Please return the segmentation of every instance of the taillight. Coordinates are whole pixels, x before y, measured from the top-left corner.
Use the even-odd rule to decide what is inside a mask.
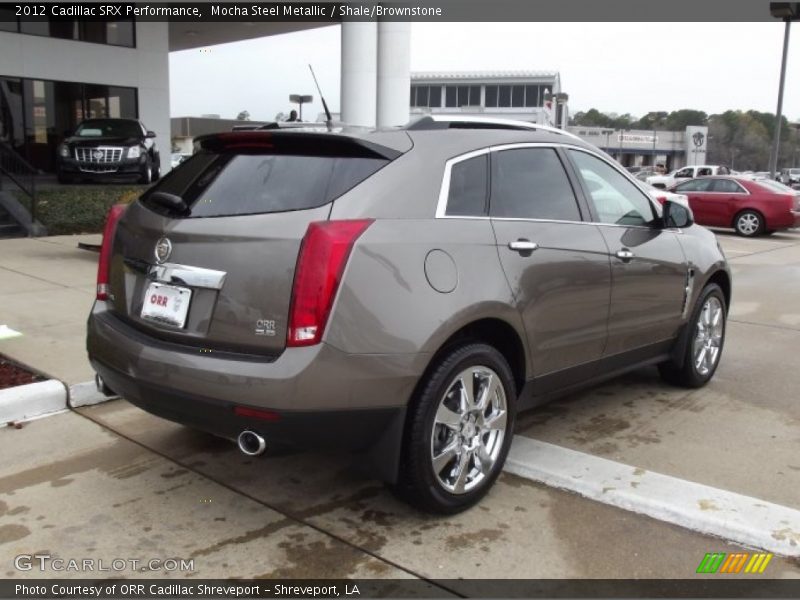
[[[372,223],[371,219],[363,220],[340,220],[313,222],[309,225],[302,242],[296,267],[291,302],[287,340],[287,346],[292,347],[315,345],[320,342],[345,267],[355,241]]]
[[[662,196],[657,196],[656,198],[659,203],[663,205],[666,202],[667,198],[668,197]]]
[[[104,301],[108,299],[110,271],[110,262],[112,245],[117,223],[127,207],[127,205],[122,204],[112,205],[108,212],[103,232],[102,244],[98,264],[97,278],[96,299]]]

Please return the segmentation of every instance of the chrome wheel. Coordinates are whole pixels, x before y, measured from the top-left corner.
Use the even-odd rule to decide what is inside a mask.
[[[755,235],[759,231],[761,224],[760,218],[756,213],[748,212],[741,215],[737,220],[737,229],[742,235],[749,236]]]
[[[432,429],[430,455],[432,467],[438,483],[447,491],[456,494],[464,494],[474,489],[491,473],[503,446],[508,420],[507,398],[502,382],[498,374],[490,368],[482,366],[472,366],[459,373],[450,383],[438,406]]]
[[[698,317],[695,336],[693,344],[693,356],[695,369],[699,375],[706,376],[715,366],[719,358],[720,354],[724,331],[724,312],[721,302],[717,297],[711,296],[706,300]]]

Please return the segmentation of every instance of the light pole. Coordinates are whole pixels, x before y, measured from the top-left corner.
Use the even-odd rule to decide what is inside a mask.
[[[777,167],[780,143],[780,138],[782,119],[782,109],[788,48],[790,36],[790,31],[791,21],[796,20],[800,17],[800,2],[771,2],[770,7],[771,15],[776,18],[782,19],[785,23],[784,39],[777,105],[775,129],[772,149],[770,157],[770,178],[774,180]]]
[[[307,95],[291,94],[289,98],[290,102],[298,104],[299,110],[299,115],[298,120],[302,122],[302,110],[303,104],[313,102],[313,95]]]

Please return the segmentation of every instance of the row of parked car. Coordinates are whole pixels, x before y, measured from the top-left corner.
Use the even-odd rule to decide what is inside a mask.
[[[653,197],[663,204],[667,199],[690,207],[698,224],[714,227],[733,228],[738,234],[748,237],[771,234],[777,231],[800,226],[800,169],[784,169],[779,176],[781,180],[785,178],[787,184],[770,179],[768,172],[733,173],[727,167],[715,165],[693,165],[665,174],[656,174],[646,171],[636,173],[636,178],[643,182]]]

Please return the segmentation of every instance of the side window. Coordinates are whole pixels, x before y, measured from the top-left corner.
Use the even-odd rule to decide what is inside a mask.
[[[712,170],[713,169],[705,167],[707,168],[702,168],[698,169],[697,174],[698,177],[708,176],[712,175]]]
[[[446,215],[451,216],[484,216],[486,212],[486,203],[488,188],[488,153],[455,163],[451,168]]]
[[[696,180],[692,180],[679,184],[674,191],[678,193],[689,192],[702,192],[709,191],[714,180],[706,179],[698,179]]]
[[[744,193],[740,186],[736,182],[732,180],[722,179],[717,179],[712,181],[711,191],[715,192],[728,193]]]
[[[688,177],[689,178],[693,177],[693,172],[691,168],[686,168],[679,171],[675,174],[675,178],[684,178]]]
[[[601,223],[647,226],[654,218],[653,207],[647,196],[619,172],[607,163],[585,152],[570,150],[570,154],[575,163],[589,193],[590,199]]]
[[[495,217],[580,221],[581,217],[575,195],[563,166],[554,148],[522,148],[497,151],[493,162],[491,201],[491,214]]]

